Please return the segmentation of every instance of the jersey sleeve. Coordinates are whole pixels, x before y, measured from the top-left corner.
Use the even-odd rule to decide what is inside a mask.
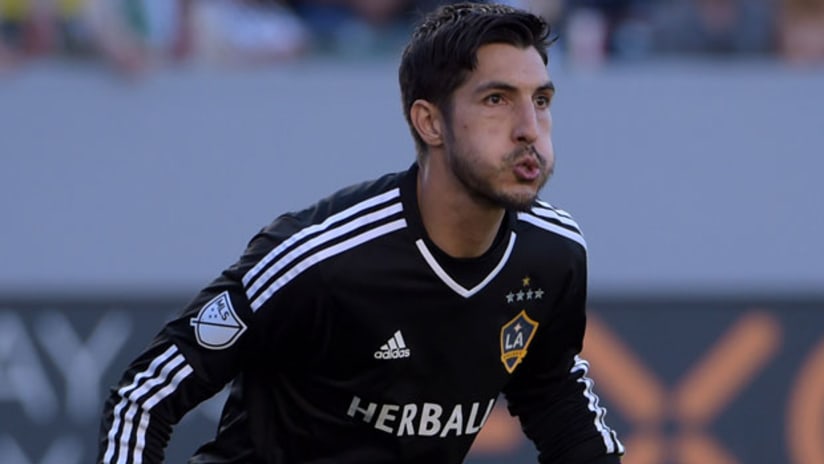
[[[605,411],[593,390],[593,381],[587,376],[589,364],[579,356],[582,347],[586,321],[585,311],[586,299],[586,251],[582,248],[577,252],[567,276],[565,288],[546,327],[539,328],[528,354],[504,391],[510,413],[518,418],[527,437],[535,443],[541,463],[585,464],[618,464],[624,449],[616,435],[604,422]]]
[[[190,410],[219,391],[255,358],[265,339],[268,348],[278,344],[278,330],[286,330],[290,317],[287,308],[267,312],[278,316],[266,323],[267,337],[261,337],[264,324],[250,302],[251,289],[254,285],[250,278],[280,243],[294,231],[294,224],[288,217],[277,220],[253,239],[240,259],[200,292],[179,315],[165,324],[150,344],[126,369],[119,382],[112,390],[104,406],[99,441],[98,464],[161,463],[174,425]]]

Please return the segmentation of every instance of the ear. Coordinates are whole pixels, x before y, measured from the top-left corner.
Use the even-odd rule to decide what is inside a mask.
[[[433,147],[441,146],[444,142],[444,126],[442,115],[436,106],[432,103],[428,101],[419,99],[414,102],[410,110],[410,120],[415,129],[426,145]]]

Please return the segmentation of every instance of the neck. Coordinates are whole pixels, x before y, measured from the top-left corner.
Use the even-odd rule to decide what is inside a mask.
[[[492,246],[505,214],[505,209],[484,203],[468,193],[461,183],[451,175],[451,171],[444,169],[433,169],[431,158],[428,163],[424,163],[419,166],[417,185],[417,197],[423,224],[430,239],[445,253],[455,258],[469,258],[481,256]]]

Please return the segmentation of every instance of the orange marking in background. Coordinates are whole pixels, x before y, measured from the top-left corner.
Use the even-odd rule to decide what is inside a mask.
[[[642,433],[633,436],[624,442],[626,453],[622,460],[622,464],[660,464],[665,462],[665,445],[661,437],[648,433]]]
[[[673,446],[675,454],[674,462],[678,464],[736,464],[738,461],[732,456],[716,445],[716,443],[708,438],[704,435],[689,434],[685,434],[674,442]]]
[[[778,321],[766,311],[745,312],[684,377],[671,394],[659,380],[625,344],[597,317],[589,315],[582,356],[593,364],[591,375],[597,382],[596,391],[609,399],[632,424],[634,433],[622,438],[627,452],[623,459],[624,464],[738,464],[737,458],[721,447],[704,429],[766,365],[776,354],[781,345],[782,330]],[[789,440],[795,459],[794,464],[824,464],[824,388],[824,340],[814,356],[810,357],[797,384],[789,418]],[[523,445],[524,437],[517,419],[511,417],[501,404],[494,408],[472,448],[472,453],[505,455]],[[670,440],[664,435],[663,428],[668,417],[680,425]]]
[[[714,346],[680,383],[674,395],[676,415],[685,423],[696,425],[704,425],[710,422],[721,410],[767,363],[778,351],[781,339],[781,329],[779,323],[768,313],[761,311],[744,314],[729,332],[723,335]]]
[[[512,452],[518,449],[524,440],[524,436],[518,420],[510,415],[505,406],[497,405],[492,411],[487,421],[479,433],[471,449],[471,453],[486,454],[503,454]]]
[[[610,400],[609,402],[620,408],[623,415],[636,424],[647,423],[657,423],[663,420],[666,408],[666,392],[655,376],[640,363],[635,355],[596,317],[589,315],[582,357],[590,361],[593,367],[590,376],[596,379],[596,389]]]
[[[795,464],[824,464],[824,339],[822,339],[812,353],[803,364],[800,374],[790,397],[788,412],[786,433],[791,455]]]

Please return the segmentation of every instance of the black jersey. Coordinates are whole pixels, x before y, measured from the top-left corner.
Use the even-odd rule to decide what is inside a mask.
[[[604,413],[587,375],[588,363],[579,358],[585,326],[586,246],[578,227],[568,214],[538,200],[528,212],[508,212],[493,246],[479,258],[455,259],[440,251],[427,237],[419,215],[416,196],[417,167],[344,190],[300,212],[283,215],[253,238],[243,256],[196,297],[178,318],[166,324],[150,346],[130,366],[106,403],[101,432],[99,463],[160,463],[172,428],[188,411],[232,382],[216,437],[196,451],[192,463],[461,463],[501,393],[505,395],[510,412],[519,418],[527,436],[537,445],[541,463],[617,462],[624,448],[604,422]]]

